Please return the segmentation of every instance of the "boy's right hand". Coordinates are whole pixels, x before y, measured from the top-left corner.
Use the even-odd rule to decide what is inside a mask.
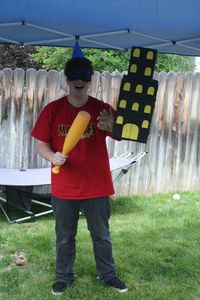
[[[52,163],[54,164],[52,165],[62,166],[66,161],[67,157],[63,154],[60,152],[56,152],[54,155]]]

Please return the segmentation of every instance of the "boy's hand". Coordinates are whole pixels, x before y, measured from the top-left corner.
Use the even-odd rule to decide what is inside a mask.
[[[103,110],[97,118],[98,124],[97,122],[97,127],[102,130],[104,131],[108,131],[112,132],[113,127],[114,123],[114,117],[111,110],[109,110],[109,112],[105,110]]]
[[[67,158],[67,157],[60,152],[56,152],[54,155],[52,163],[54,164],[52,165],[62,166],[65,162]]]

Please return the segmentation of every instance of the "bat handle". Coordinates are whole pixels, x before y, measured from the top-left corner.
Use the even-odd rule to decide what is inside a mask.
[[[54,166],[52,169],[52,173],[54,174],[58,174],[59,172],[60,166]]]

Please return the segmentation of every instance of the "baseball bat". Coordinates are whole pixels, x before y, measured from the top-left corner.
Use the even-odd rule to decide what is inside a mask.
[[[88,112],[84,111],[80,111],[77,115],[72,124],[66,137],[63,145],[62,154],[64,154],[66,156],[76,145],[87,127],[91,118],[90,114]],[[55,165],[52,169],[53,174],[58,174],[59,172],[60,166]]]

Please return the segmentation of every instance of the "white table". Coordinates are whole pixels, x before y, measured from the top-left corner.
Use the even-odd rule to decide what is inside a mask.
[[[49,168],[28,169],[24,170],[14,169],[0,168],[0,185],[6,187],[16,189],[21,186],[31,186],[50,185],[51,183],[51,169]],[[34,200],[34,193],[33,195],[33,199],[30,199],[31,203],[37,204],[48,208],[48,210],[35,214],[31,211],[25,210],[27,209],[22,209],[28,216],[18,219],[11,221],[7,213],[2,205],[0,203],[0,207],[2,210],[9,223],[17,223],[21,222],[41,216],[52,213],[53,211],[51,205],[47,203],[38,200]],[[5,203],[8,201],[5,198],[0,196],[0,200]],[[23,193],[22,191],[19,192]]]
[[[46,185],[50,185],[51,183],[51,169],[49,168],[28,169],[23,170],[15,169],[0,168],[0,185],[17,186],[25,186]]]

